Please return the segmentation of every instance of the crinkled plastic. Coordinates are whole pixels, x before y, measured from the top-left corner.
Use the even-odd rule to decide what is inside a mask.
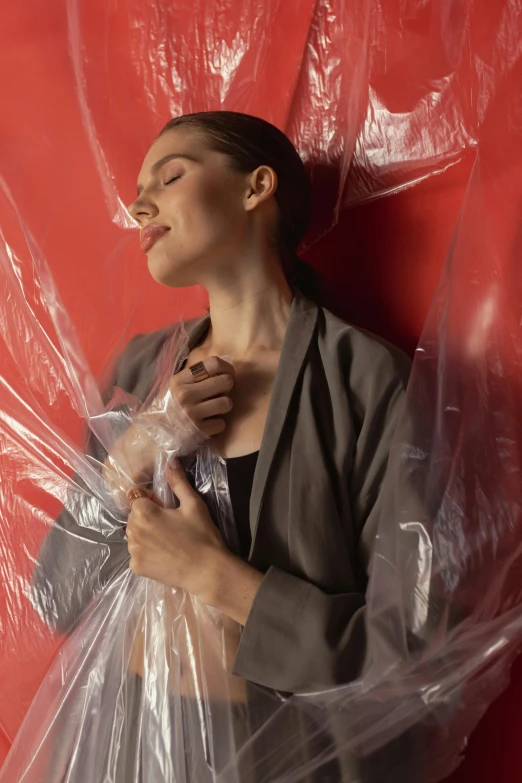
[[[0,717],[8,738],[26,714],[0,775],[2,783],[101,781],[270,781],[327,780],[334,762],[342,762],[346,780],[440,780],[456,766],[466,739],[491,701],[506,686],[510,664],[521,645],[521,335],[520,218],[522,199],[522,26],[519,5],[512,0],[490,3],[467,0],[380,4],[371,0],[236,4],[225,2],[203,9],[176,2],[110,4],[67,0],[63,40],[86,143],[94,161],[108,221],[132,228],[123,204],[141,152],[167,117],[199,109],[232,108],[262,115],[285,129],[309,164],[316,188],[324,188],[308,244],[342,218],[341,208],[409,186],[454,164],[468,150],[475,151],[475,162],[442,276],[419,343],[405,406],[390,458],[383,512],[368,589],[368,642],[373,663],[362,679],[328,691],[298,696],[271,692],[229,675],[229,664],[241,628],[188,594],[131,574],[123,546],[120,567],[104,581],[105,547],[95,543],[74,578],[58,579],[61,552],[55,550],[55,579],[40,571],[36,554],[62,506],[80,526],[107,537],[121,535],[125,519],[120,505],[80,437],[81,420],[107,451],[129,426],[156,445],[155,490],[166,504],[174,501],[162,479],[165,462],[175,453],[194,453],[192,476],[231,550],[237,545],[223,461],[176,410],[165,384],[186,350],[184,301],[162,303],[161,321],[182,323],[163,358],[151,410],[121,392],[109,401],[102,399],[89,358],[96,335],[106,337],[105,366],[134,330],[144,272],[128,261],[132,251],[121,243],[91,285],[87,310],[77,307],[52,274],[60,259],[44,256],[45,227],[9,160],[4,163],[0,217],[1,436],[0,531],[5,602]],[[42,660],[38,694],[10,687],[14,649],[17,663]],[[59,614],[81,595],[85,605],[80,620]],[[76,241],[76,264],[90,261]],[[54,150],[43,144],[35,149],[42,160]]]

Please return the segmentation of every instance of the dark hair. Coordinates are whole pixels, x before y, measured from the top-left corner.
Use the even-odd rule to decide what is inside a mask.
[[[275,196],[279,211],[275,240],[285,275],[290,285],[298,287],[312,299],[317,282],[315,270],[298,257],[296,252],[309,224],[312,210],[312,192],[310,180],[302,160],[289,138],[275,126],[259,117],[232,111],[209,111],[183,115],[172,119],[164,127],[159,135],[179,127],[191,127],[202,133],[212,149],[230,157],[232,167],[241,172],[250,172],[262,165],[270,165],[278,175],[278,185]]]

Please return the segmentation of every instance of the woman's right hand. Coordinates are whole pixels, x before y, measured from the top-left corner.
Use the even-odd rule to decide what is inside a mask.
[[[170,384],[170,392],[184,412],[201,432],[209,438],[225,431],[226,423],[222,417],[232,409],[233,405],[230,394],[235,382],[235,370],[233,365],[221,357],[217,356],[211,356],[202,360],[205,368],[210,377],[196,383],[188,366],[171,377]]]
[[[155,462],[161,446],[161,430],[158,430],[160,443],[155,435],[154,424],[171,429],[177,443],[177,453],[182,455],[189,453],[206,440],[223,432],[226,427],[225,415],[231,410],[233,405],[230,394],[235,382],[235,371],[233,365],[219,356],[210,356],[202,361],[210,377],[196,383],[188,367],[172,376],[163,394],[161,390],[149,407],[137,416],[135,421],[114,443],[104,463],[102,474],[121,509],[128,505],[126,493],[131,486],[151,483]]]

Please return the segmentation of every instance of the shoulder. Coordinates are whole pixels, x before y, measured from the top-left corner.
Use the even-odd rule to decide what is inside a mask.
[[[316,335],[317,351],[312,354],[321,365],[321,372],[326,374],[331,391],[340,399],[345,397],[355,421],[361,423],[364,419],[380,415],[384,411],[399,410],[403,401],[411,370],[412,363],[408,356],[396,346],[364,329],[355,326],[340,318],[324,307],[315,304],[317,311]]]
[[[336,362],[340,363],[343,370],[352,380],[367,384],[374,380],[385,381],[395,379],[406,387],[410,375],[412,363],[410,358],[400,349],[383,338],[343,320],[324,307],[318,306],[318,340],[323,352]]]
[[[378,433],[381,439],[384,432],[392,432],[402,409],[412,365],[410,358],[398,347],[378,336],[344,321],[324,307],[320,307],[318,315],[319,337],[319,349],[322,355],[324,364],[330,364],[331,376],[338,379],[346,396],[355,430],[359,435],[365,426],[369,432]]]

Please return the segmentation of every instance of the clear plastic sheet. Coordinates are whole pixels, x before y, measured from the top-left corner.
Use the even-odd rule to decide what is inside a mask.
[[[15,165],[7,159],[2,168],[0,275],[1,484],[0,544],[3,587],[0,718],[4,734],[14,742],[0,774],[1,783],[100,781],[245,781],[352,780],[440,780],[456,766],[467,737],[491,701],[507,684],[510,663],[521,645],[521,342],[520,209],[522,201],[522,27],[518,3],[443,2],[397,3],[352,2],[213,4],[212,11],[179,3],[85,3],[69,0],[62,18],[64,62],[74,86],[84,147],[95,165],[98,197],[108,223],[133,227],[123,205],[133,188],[139,156],[167,117],[216,106],[259,114],[285,129],[308,162],[316,190],[323,193],[308,240],[311,244],[340,217],[340,208],[398,190],[444,170],[471,148],[477,154],[447,261],[416,354],[405,407],[391,454],[380,528],[367,593],[368,647],[372,663],[362,679],[318,694],[273,693],[228,674],[240,628],[187,593],[133,575],[128,568],[121,509],[100,475],[100,456],[131,422],[159,442],[154,489],[168,503],[174,502],[162,480],[162,468],[172,454],[194,454],[191,475],[232,551],[236,545],[223,463],[207,443],[180,439],[183,422],[143,419],[147,406],[120,391],[107,401],[97,384],[140,321],[144,272],[134,264],[127,240],[115,239],[109,261],[89,272],[87,252],[75,241],[75,260],[86,269],[86,303],[73,304],[84,286],[81,269],[63,271],[37,215],[46,205],[33,202]],[[61,508],[98,539],[70,579],[36,579],[40,547]],[[162,324],[181,323],[161,362],[156,401],[183,355],[189,306],[181,299],[158,304]],[[107,574],[107,551],[100,538],[120,542],[119,567]],[[37,672],[23,691],[9,673],[26,662]],[[103,451],[85,449],[80,425],[83,421]],[[37,160],[56,154],[42,141],[32,151]],[[82,617],[68,616],[65,606],[81,602]],[[62,550],[47,553],[59,567]],[[62,546],[76,533],[64,531]],[[105,352],[93,347],[104,338]]]

